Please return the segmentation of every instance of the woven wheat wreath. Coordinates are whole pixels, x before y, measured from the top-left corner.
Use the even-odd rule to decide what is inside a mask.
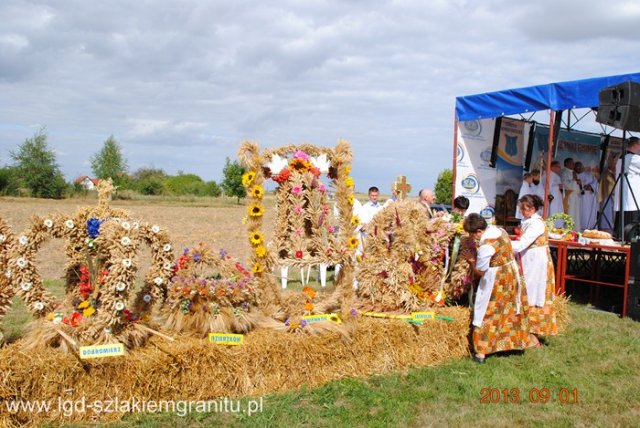
[[[569,215],[565,213],[557,213],[547,218],[546,222],[548,230],[554,233],[558,233],[565,234],[569,232],[573,229],[575,222],[573,218]],[[560,228],[555,226],[555,220],[562,220],[564,223],[564,227]]]
[[[58,214],[47,217],[33,217],[27,230],[16,238],[9,267],[13,289],[24,301],[28,309],[36,318],[48,320],[60,331],[84,344],[105,341],[105,335],[118,334],[132,323],[149,318],[151,307],[163,297],[173,268],[172,246],[165,231],[158,226],[131,220],[126,211],[109,208],[106,199],[102,197],[98,208],[84,208],[73,216]],[[55,238],[67,240],[66,295],[64,302],[60,302],[44,288],[35,260],[42,243]],[[132,302],[129,298],[135,284],[137,271],[136,254],[141,244],[146,244],[151,248],[152,263],[143,285]],[[46,329],[50,329],[51,325],[40,323]],[[126,344],[132,345],[131,341],[122,339]]]

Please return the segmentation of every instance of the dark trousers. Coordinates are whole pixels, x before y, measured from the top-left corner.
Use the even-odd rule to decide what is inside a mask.
[[[624,211],[624,225],[626,230],[629,230],[628,226],[636,223],[640,222],[640,210],[634,211]],[[621,239],[619,231],[620,231],[620,223],[622,219],[621,212],[617,211],[615,215],[615,229],[613,234],[616,238]],[[625,241],[629,240],[629,236],[625,236]]]

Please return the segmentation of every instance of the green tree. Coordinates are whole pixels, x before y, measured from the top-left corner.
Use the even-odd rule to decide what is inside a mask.
[[[127,162],[122,153],[121,147],[112,134],[104,143],[102,149],[91,157],[91,168],[97,179],[106,179],[111,178],[116,186],[122,186],[126,185],[128,181],[127,170]]]
[[[208,196],[217,197],[221,196],[222,192],[222,190],[218,184],[214,181],[210,181],[205,183],[204,191],[204,195]]]
[[[439,173],[435,187],[436,203],[440,203],[447,204],[451,203],[452,197],[452,185],[453,175],[451,169],[444,169]]]
[[[245,172],[245,168],[235,159],[232,163],[227,156],[223,170],[223,180],[220,185],[226,196],[233,196],[237,197],[237,203],[240,204],[240,199],[246,197],[246,190],[242,184],[242,176]]]
[[[49,148],[47,142],[47,136],[42,129],[31,138],[26,140],[18,147],[17,151],[11,151],[10,155],[14,162],[16,176],[20,184],[29,189],[32,196],[36,197],[51,198],[62,198],[67,186],[59,166],[56,161],[56,156],[54,150]]]

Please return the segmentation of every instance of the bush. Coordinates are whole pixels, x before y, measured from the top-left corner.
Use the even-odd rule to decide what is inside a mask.
[[[214,181],[210,181],[205,183],[204,188],[204,195],[208,196],[217,197],[221,196],[222,192],[222,190],[218,184]]]
[[[19,191],[19,183],[15,169],[11,167],[0,168],[0,195],[18,195]]]
[[[194,174],[180,174],[180,175],[169,177],[165,182],[165,187],[172,193],[178,195],[205,195],[205,183],[200,177]]]
[[[164,183],[160,178],[156,177],[151,177],[140,180],[136,183],[135,188],[138,192],[144,195],[160,195],[164,193]]]

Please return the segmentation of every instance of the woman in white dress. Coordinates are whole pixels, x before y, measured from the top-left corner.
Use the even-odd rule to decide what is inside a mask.
[[[519,200],[519,206],[524,218],[522,225],[522,234],[519,240],[512,243],[513,250],[516,254],[520,254],[525,281],[529,309],[528,313],[529,321],[529,346],[539,346],[538,336],[548,336],[557,334],[556,312],[553,302],[555,295],[555,279],[554,268],[548,245],[548,232],[545,221],[536,213],[544,203],[537,195],[526,195]]]

